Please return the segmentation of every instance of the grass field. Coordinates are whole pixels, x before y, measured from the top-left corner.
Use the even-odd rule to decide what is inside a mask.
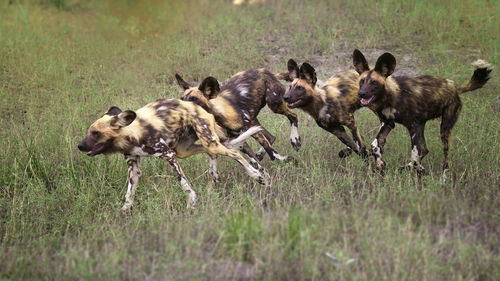
[[[186,199],[170,166],[158,159],[144,159],[143,173],[131,214],[124,216],[119,213],[126,189],[126,164],[121,155],[88,157],[75,148],[88,126],[112,105],[132,110],[158,98],[181,96],[172,74],[179,72],[189,81],[199,81],[210,74],[223,81],[240,70],[265,66],[273,71],[284,71],[289,58],[313,63],[323,81],[338,70],[350,69],[353,48],[360,48],[372,64],[381,53],[391,51],[398,61],[395,74],[435,74],[463,83],[472,76],[472,62],[480,57],[498,66],[500,29],[499,25],[500,3],[495,0],[454,1],[450,0],[399,1],[393,0],[284,1],[270,0],[260,5],[233,7],[230,1],[142,1],[126,0],[108,1],[47,0],[41,1],[1,1],[0,8],[0,279],[2,280],[500,280],[500,158],[499,81],[496,68],[484,89],[462,95],[463,112],[454,132],[450,154],[451,168],[443,182],[441,170],[442,151],[437,120],[428,123],[426,133],[430,153],[423,162],[429,173],[419,185],[411,172],[398,173],[396,168],[410,159],[409,137],[401,125],[389,135],[385,155],[388,167],[385,178],[373,173],[359,157],[339,159],[340,141],[318,127],[310,117],[297,110],[303,147],[296,153],[289,144],[289,122],[264,108],[259,121],[278,137],[275,148],[283,154],[292,155],[301,162],[297,166],[263,160],[274,181],[268,189],[255,184],[231,159],[220,159],[220,185],[209,185],[208,159],[204,154],[180,161],[199,196],[196,211],[185,210]],[[365,108],[355,115],[368,145],[379,127],[375,115]]]

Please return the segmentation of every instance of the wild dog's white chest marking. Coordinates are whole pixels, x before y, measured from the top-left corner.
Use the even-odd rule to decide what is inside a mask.
[[[326,125],[327,125],[331,117],[331,116],[328,111],[328,107],[327,106],[323,106],[320,110],[319,113],[319,117],[321,124]]]
[[[391,107],[387,107],[382,110],[382,114],[388,119],[394,119],[395,117],[396,109],[395,109]]]

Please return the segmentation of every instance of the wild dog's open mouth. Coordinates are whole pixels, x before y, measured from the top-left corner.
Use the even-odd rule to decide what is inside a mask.
[[[289,102],[288,105],[289,108],[295,108],[301,106],[303,103],[304,102],[300,99],[297,100],[293,102]]]
[[[107,147],[106,143],[100,143],[102,144],[97,144],[94,148],[86,153],[89,156],[94,156],[103,152]]]
[[[368,105],[374,100],[375,96],[374,95],[372,96],[371,97],[367,99],[365,98],[361,98],[360,101],[363,106],[367,106]]]

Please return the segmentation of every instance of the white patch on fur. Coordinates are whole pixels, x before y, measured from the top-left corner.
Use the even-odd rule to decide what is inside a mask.
[[[298,129],[296,125],[294,124],[292,124],[291,128],[290,139],[292,143],[298,143],[300,138],[299,134],[298,133]]]
[[[283,156],[277,153],[273,153],[273,156],[278,160],[282,161],[286,161],[288,158],[285,156]]]
[[[213,177],[216,178],[218,177],[217,168],[217,159],[215,158],[209,158],[209,165],[210,171]]]
[[[181,178],[180,182],[183,190],[188,192],[188,200],[187,207],[189,208],[193,208],[196,201],[196,194],[189,184],[186,179],[182,178]]]
[[[254,134],[263,130],[263,128],[259,126],[255,126],[250,128],[246,131],[240,134],[237,138],[224,142],[225,146],[231,149],[239,148],[243,143],[248,138]]]
[[[168,107],[166,106],[162,106],[157,109],[159,111],[164,111],[168,109]]]
[[[319,112],[319,116],[320,120],[322,123],[327,123],[323,121],[328,121],[331,117],[331,116],[328,112],[328,108],[327,106],[323,106],[320,110]]]
[[[479,59],[475,61],[471,64],[477,69],[484,69],[482,68],[488,69],[492,69],[491,64],[481,59]]]
[[[413,163],[419,164],[420,160],[420,159],[418,151],[417,146],[414,145],[411,152],[411,159]]]
[[[395,117],[395,115],[394,115],[396,111],[394,108],[391,107],[387,107],[382,110],[382,114],[388,119],[394,119]]]
[[[372,149],[372,150],[377,159],[381,158],[382,156],[380,150],[380,146],[379,148],[377,139],[373,139],[375,140],[371,143]]]
[[[245,84],[241,84],[236,87],[238,91],[241,94],[239,95],[245,96],[247,95],[249,91],[247,85]]]

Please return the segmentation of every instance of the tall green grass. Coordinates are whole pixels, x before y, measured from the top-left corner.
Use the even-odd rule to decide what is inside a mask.
[[[185,210],[186,198],[169,166],[156,159],[146,159],[133,210],[129,217],[118,214],[125,193],[126,167],[121,155],[89,158],[75,149],[88,125],[112,105],[134,109],[160,97],[178,97],[180,93],[172,77],[176,71],[192,82],[211,75],[223,81],[238,71],[254,67],[267,67],[274,71],[283,71],[289,58],[316,63],[320,79],[326,79],[334,70],[351,68],[349,54],[355,47],[364,51],[372,64],[381,50],[394,52],[399,66],[464,82],[473,74],[469,63],[478,58],[498,63],[498,4],[494,1],[366,1],[268,1],[264,4],[234,7],[227,1],[120,1],[5,1],[0,4],[0,148],[0,280],[234,280],[496,280],[500,276],[498,252],[499,179],[498,80],[495,70],[485,88],[463,96],[464,107],[454,134],[450,153],[452,168],[444,181],[440,168],[442,153],[437,121],[428,122],[426,133],[430,152],[423,162],[429,172],[420,185],[412,173],[397,173],[397,166],[408,161],[410,151],[408,134],[399,126],[390,134],[386,148],[388,174],[383,178],[373,172],[357,157],[341,160],[336,156],[342,145],[335,137],[322,130],[305,114],[299,113],[303,148],[295,153],[288,143],[288,121],[264,109],[259,121],[278,137],[275,148],[300,160],[299,166],[263,160],[274,178],[270,189],[254,184],[233,161],[220,159],[221,184],[209,185],[207,156],[199,155],[180,162],[200,197],[195,212]],[[372,113],[364,109],[355,114],[367,144],[374,136],[379,124]],[[402,57],[412,57],[408,64]]]

